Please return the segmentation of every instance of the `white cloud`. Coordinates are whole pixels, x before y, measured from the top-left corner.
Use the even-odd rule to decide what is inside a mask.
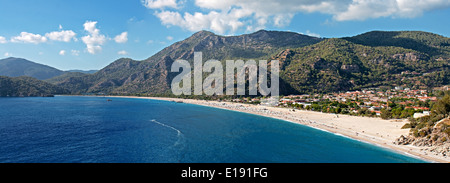
[[[185,20],[181,17],[180,13],[176,12],[168,11],[161,11],[163,12],[158,12],[154,14],[160,19],[163,24],[168,25],[178,25],[182,27],[183,27],[184,21]]]
[[[420,16],[425,12],[448,7],[450,6],[450,0],[383,0],[379,1],[371,0],[353,0],[353,2],[347,6],[349,7],[345,11],[336,13],[334,16],[335,19],[339,21],[354,20],[365,20],[371,18],[389,17],[400,18],[412,18]]]
[[[102,51],[102,47],[99,45],[95,45],[87,43],[87,47],[86,48],[88,52],[92,54],[96,54]]]
[[[336,13],[334,16],[335,19],[339,21],[354,20],[365,20],[371,18],[375,18],[386,17],[394,15],[401,11],[397,5],[395,0],[384,0],[380,1],[364,0],[354,0],[348,7],[346,11]]]
[[[333,4],[337,4],[338,0],[327,0],[332,2],[326,2],[307,0],[291,0],[282,2],[275,0],[263,0],[259,1],[249,0],[196,0],[195,5],[205,10],[207,10],[206,13],[197,12],[193,13],[187,12],[181,13],[177,11],[167,10],[156,11],[155,14],[161,21],[163,25],[170,26],[178,26],[191,31],[207,30],[211,30],[218,33],[234,32],[240,29],[244,29],[248,31],[252,31],[265,28],[268,25],[272,25],[278,27],[288,26],[295,14],[301,12],[310,12],[319,11],[329,12],[329,7]]]
[[[163,25],[169,26],[177,26],[192,31],[207,30],[211,30],[219,33],[234,32],[240,29],[250,31],[264,28],[269,25],[273,26],[282,27],[289,25],[296,14],[303,13],[319,13],[332,15],[333,19],[337,21],[362,20],[384,17],[401,18],[412,18],[420,16],[425,12],[450,7],[450,0],[287,0],[283,1],[275,0],[261,0],[257,1],[251,0],[195,0],[195,5],[203,11],[199,12],[188,12],[180,9],[170,10],[165,9],[165,7],[178,7],[176,0],[156,1],[142,1],[147,8],[156,10],[154,15],[158,17]],[[166,3],[171,2],[171,6],[163,6],[164,2]]]
[[[124,32],[122,33],[119,35],[118,35],[114,38],[115,42],[120,43],[126,43],[128,40],[128,32]]]
[[[102,47],[101,47],[106,41],[107,40],[105,35],[100,34],[100,30],[96,28],[96,26],[97,22],[91,21],[85,21],[87,22],[83,25],[85,30],[89,33],[89,35],[82,37],[82,41],[86,44],[87,50],[89,53],[94,54],[98,53],[98,52],[102,51]]]
[[[261,1],[247,0],[195,0],[195,5],[205,10],[205,13],[201,12],[193,12],[195,13],[185,12],[181,13],[173,10],[166,10],[156,11],[155,14],[161,21],[163,25],[170,26],[178,26],[191,31],[207,30],[211,30],[218,33],[234,32],[240,29],[244,29],[248,31],[252,31],[265,28],[269,24],[277,27],[281,27],[289,25],[294,15],[300,12],[312,12],[319,11],[328,12],[334,4],[342,3],[342,1],[332,0],[312,1],[314,0],[289,0],[281,2],[277,0],[259,0]]]
[[[65,42],[69,42],[72,40],[77,41],[76,34],[74,31],[70,30],[61,30],[63,26],[59,25],[60,31],[56,31],[48,33],[47,33],[43,36],[39,34],[35,34],[26,32],[21,32],[19,36],[16,36],[11,38],[11,42],[18,43],[30,43],[37,44],[46,42],[49,40]],[[0,36],[0,43],[6,43],[6,39],[5,38]]]
[[[143,5],[148,8],[153,9],[159,9],[167,7],[174,8],[178,8],[178,4],[177,4],[176,0],[142,0]]]
[[[163,25],[170,26],[178,26],[191,31],[212,30],[218,33],[224,33],[228,31],[235,31],[244,25],[244,22],[240,21],[239,17],[229,16],[225,13],[218,12],[216,11],[212,11],[207,14],[197,12],[193,14],[187,13],[186,12],[182,18],[181,13],[169,11],[162,11],[155,14],[161,21]]]
[[[66,52],[65,50],[61,50],[59,53],[59,55],[63,56],[67,53]]]
[[[76,37],[75,39],[76,33],[71,30],[62,30],[58,32],[58,31],[51,32],[46,34],[45,36],[51,40],[55,41],[70,42],[72,39],[76,41]]]
[[[1,36],[0,37],[0,44],[4,44],[8,42],[7,41],[5,37]]]
[[[80,52],[79,50],[71,50],[71,54],[75,56],[79,56]]]
[[[165,38],[169,41],[172,41],[174,38],[172,36],[168,36]]]
[[[83,23],[84,30],[85,30],[91,34],[99,34],[100,30],[96,28],[96,24],[99,22],[95,21],[86,21],[84,25]]]
[[[301,33],[299,34],[304,34],[309,36],[316,37],[320,38],[321,37],[320,34],[314,33],[309,30],[307,30],[306,33],[299,32]]]
[[[123,50],[121,51],[119,51],[118,54],[121,55],[127,55],[129,53],[127,51]]]
[[[11,42],[18,43],[30,43],[37,44],[47,42],[48,39],[44,36],[38,35],[40,34],[36,34],[25,32],[21,32],[20,36],[18,36],[11,38]]]

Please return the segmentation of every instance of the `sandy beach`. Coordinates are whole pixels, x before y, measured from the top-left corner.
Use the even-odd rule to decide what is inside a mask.
[[[254,114],[283,120],[307,126],[337,134],[350,138],[393,150],[400,153],[422,159],[431,162],[448,163],[450,162],[450,158],[437,155],[427,152],[423,148],[410,145],[398,145],[392,144],[396,139],[402,135],[408,136],[409,132],[409,129],[401,129],[402,126],[407,123],[407,120],[384,120],[380,118],[373,118],[331,114],[317,112],[298,110],[293,111],[292,109],[275,107],[269,107],[257,105],[244,104],[227,102],[208,101],[202,100],[165,98],[147,97],[125,97],[128,98],[141,98],[157,100],[173,101],[206,106],[230,110]]]

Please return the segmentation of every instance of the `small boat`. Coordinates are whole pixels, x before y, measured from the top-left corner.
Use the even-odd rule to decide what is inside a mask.
[[[107,99],[108,102],[113,101],[111,99]]]

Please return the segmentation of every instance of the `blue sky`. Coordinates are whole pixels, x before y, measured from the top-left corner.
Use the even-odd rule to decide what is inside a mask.
[[[431,32],[450,37],[450,0],[339,0],[286,0],[282,1],[270,0],[251,1],[247,0],[116,0],[81,0],[73,1],[51,0],[0,0],[0,58],[19,57],[65,70],[74,69],[101,69],[122,56],[142,61],[177,41],[181,41],[199,30],[209,30],[220,35],[236,35],[254,32],[260,29],[288,31],[323,37],[337,37],[352,36],[369,31],[376,30],[394,31],[399,30],[417,30]]]

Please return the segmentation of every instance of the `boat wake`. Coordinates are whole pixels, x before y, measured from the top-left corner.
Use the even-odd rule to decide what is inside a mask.
[[[158,120],[153,119],[153,120],[150,121],[152,122],[159,125],[173,130],[177,132],[177,138],[178,138],[177,140],[172,147],[175,147],[181,144],[184,139],[184,134],[179,130],[174,127],[171,126],[157,121]]]

